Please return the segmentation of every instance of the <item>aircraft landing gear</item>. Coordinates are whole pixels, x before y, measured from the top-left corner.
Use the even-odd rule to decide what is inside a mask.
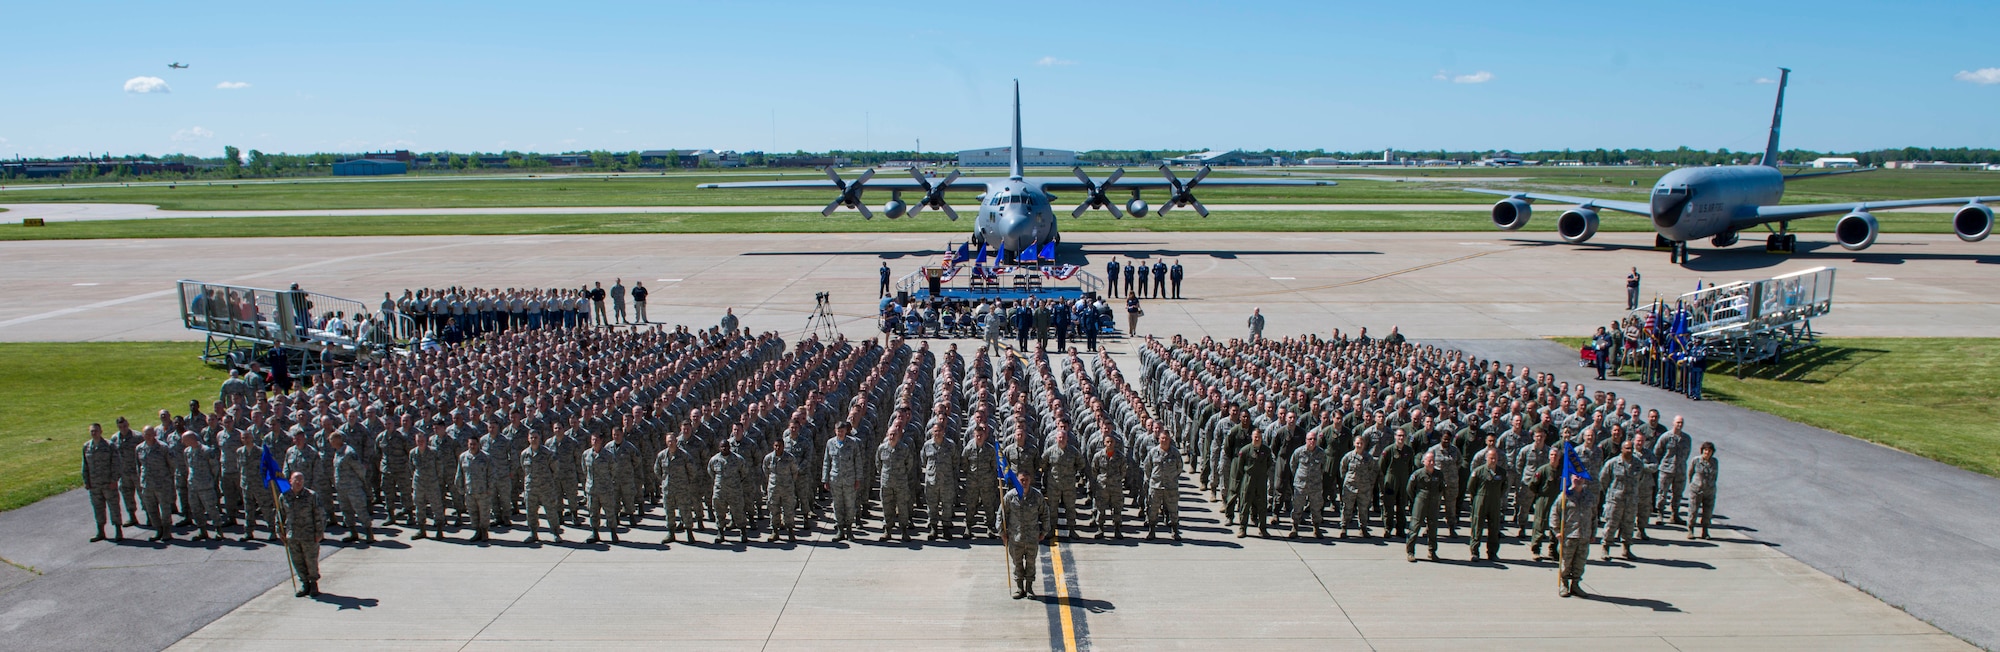
[[[1766,252],[1772,254],[1794,254],[1796,247],[1796,235],[1784,233],[1778,233],[1767,236]]]
[[[1767,239],[1766,252],[1773,254],[1791,254],[1795,252],[1796,246],[1796,236],[1789,233],[1789,222],[1779,222],[1778,227]]]
[[[1689,260],[1688,243],[1683,241],[1670,241],[1670,264],[1678,264],[1685,265]]]
[[[1670,251],[1673,247],[1674,242],[1661,235],[1656,233],[1654,247],[1655,251]]]

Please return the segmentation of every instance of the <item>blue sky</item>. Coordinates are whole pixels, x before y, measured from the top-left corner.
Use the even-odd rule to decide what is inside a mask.
[[[2000,146],[2000,52],[1988,28],[2000,22],[2000,2],[1578,2],[982,2],[972,3],[519,3],[253,3],[65,2],[11,3],[4,14],[9,55],[0,59],[0,155],[49,156],[92,152],[217,154],[225,144],[268,151],[628,149],[674,147],[788,151],[846,148],[953,150],[1005,143],[1009,79],[1022,80],[1028,145],[1064,148],[1326,148],[1330,150],[1643,147],[1761,149],[1777,65],[1794,67],[1785,145],[1823,150],[1915,146]]]

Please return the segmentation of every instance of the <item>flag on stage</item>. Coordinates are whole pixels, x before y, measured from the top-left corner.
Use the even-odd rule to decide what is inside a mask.
[[[961,262],[970,259],[969,247],[969,243],[961,243],[952,260],[953,263]]]
[[[977,257],[977,263],[982,266],[986,263],[988,256],[987,245],[982,242],[979,246]]]
[[[289,493],[290,485],[281,472],[281,467],[272,456],[267,445],[261,448],[261,467],[264,477],[264,481],[267,486],[275,486],[280,493]]]

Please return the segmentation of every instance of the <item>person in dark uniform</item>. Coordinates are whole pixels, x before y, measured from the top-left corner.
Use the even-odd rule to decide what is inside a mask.
[[[1017,350],[1026,353],[1028,349],[1028,341],[1034,321],[1033,313],[1026,305],[1025,301],[1016,305],[1011,315],[1011,323],[1015,331],[1017,342]]]
[[[1176,259],[1171,266],[1169,270],[1169,277],[1172,284],[1172,298],[1177,299],[1182,299],[1181,287],[1184,276],[1184,268]]]
[[[1117,289],[1120,273],[1120,266],[1116,259],[1114,258],[1107,261],[1105,268],[1107,277],[1106,288],[1108,294],[1112,297],[1118,296]]]
[[[1137,269],[1129,259],[1124,266],[1124,291],[1126,296],[1130,297],[1134,296],[1134,284],[1137,273]]]
[[[879,276],[880,280],[879,289],[879,297],[885,297],[889,296],[890,290],[890,278],[891,274],[889,266],[884,261],[879,268]]]
[[[1152,296],[1155,298],[1164,298],[1166,295],[1166,284],[1167,264],[1162,260],[1154,263],[1152,267],[1152,275],[1154,283]]]
[[[1067,350],[1070,328],[1072,324],[1071,313],[1072,305],[1059,301],[1051,312],[1051,325],[1054,330],[1059,351]]]
[[[1080,312],[1077,321],[1077,328],[1081,330],[1086,341],[1088,351],[1097,352],[1097,340],[1101,327],[1098,312],[1095,308],[1095,304],[1088,304],[1084,310]]]
[[[1627,300],[1627,310],[1634,310],[1637,308],[1640,292],[1641,275],[1634,266],[1626,278]]]

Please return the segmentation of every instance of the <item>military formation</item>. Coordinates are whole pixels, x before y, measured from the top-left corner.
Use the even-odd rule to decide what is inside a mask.
[[[400,526],[417,539],[456,536],[475,542],[525,530],[526,542],[566,541],[564,530],[589,530],[585,543],[616,542],[642,528],[663,534],[662,546],[703,537],[792,541],[823,529],[833,540],[998,537],[1006,545],[1018,598],[1033,594],[1037,548],[1057,536],[1179,538],[1183,472],[1216,501],[1239,537],[1289,524],[1289,536],[1322,537],[1325,529],[1402,537],[1411,562],[1421,541],[1435,560],[1440,528],[1452,539],[1464,519],[1472,558],[1498,559],[1502,541],[1517,541],[1569,562],[1571,551],[1600,540],[1606,557],[1670,521],[1705,537],[1717,479],[1712,445],[1695,455],[1679,417],[1669,426],[1625,401],[1452,351],[1391,339],[1307,337],[1226,342],[1148,339],[1140,346],[1141,382],[1129,383],[1108,353],[931,350],[929,343],[805,339],[795,343],[730,328],[511,329],[445,348],[382,358],[326,375],[302,391],[273,395],[234,376],[206,414],[198,403],[137,430],[121,416],[110,435],[94,424],[83,450],[83,474],[101,538],[142,524],[164,542],[180,527],[205,540],[231,531],[250,541],[260,528],[288,546],[304,595],[317,592],[317,544],[333,528],[358,546],[375,542],[378,528]],[[1559,476],[1566,449],[1592,480]]]
[[[1342,539],[1354,528],[1365,539],[1377,525],[1383,536],[1403,539],[1407,560],[1416,562],[1419,543],[1435,561],[1440,537],[1456,538],[1463,523],[1469,558],[1498,561],[1503,542],[1526,543],[1535,559],[1560,559],[1561,595],[1577,594],[1587,548],[1597,541],[1607,562],[1615,544],[1625,559],[1634,559],[1633,543],[1650,539],[1649,527],[1682,526],[1687,538],[1708,537],[1718,469],[1712,442],[1695,447],[1681,416],[1662,424],[1658,410],[1647,411],[1614,395],[1556,381],[1553,376],[1400,339],[1346,338],[1335,331],[1333,336],[1235,341],[1149,340],[1140,351],[1144,395],[1188,457],[1191,473],[1243,537],[1289,524],[1288,537],[1322,537],[1329,510]]]

